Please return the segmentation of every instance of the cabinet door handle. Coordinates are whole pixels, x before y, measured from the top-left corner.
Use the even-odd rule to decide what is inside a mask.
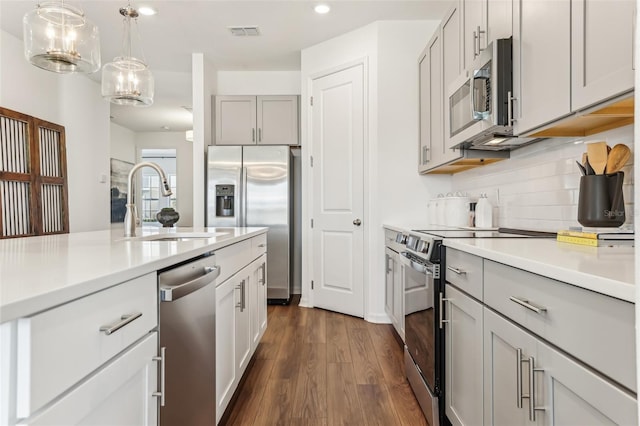
[[[261,128],[258,128],[258,142],[261,142],[262,140],[262,132]]]
[[[252,128],[252,142],[256,142],[256,133],[255,128]]]
[[[165,362],[166,358],[165,355],[166,347],[161,347],[161,352],[159,357],[153,357],[152,360],[160,362],[160,391],[152,393],[152,397],[160,397],[160,406],[165,406],[165,394],[166,396],[165,387],[165,367],[166,363]]]
[[[264,244],[259,244],[258,247],[262,248],[266,247],[266,244],[262,243]]]
[[[428,163],[429,161],[428,155],[429,153],[429,147],[425,146],[423,147],[422,162],[423,165]]]
[[[123,327],[137,319],[142,316],[142,312],[134,312],[134,313],[122,315],[121,320],[113,324],[101,326],[99,330],[103,332],[107,335],[111,335]]]
[[[536,407],[535,394],[535,372],[543,372],[544,370],[540,368],[535,368],[535,361],[534,357],[529,357],[528,361],[529,367],[529,418],[532,422],[536,422],[536,411],[543,411],[546,409],[543,407]]]
[[[514,119],[513,108],[513,103],[518,99],[514,97],[513,97],[511,91],[508,91],[507,96],[508,103],[507,107],[508,121],[509,125],[512,125],[516,120]]]
[[[518,348],[517,347],[516,352],[517,359],[516,360],[516,392],[517,408],[522,408],[522,401],[523,397],[522,392],[522,349]]]
[[[261,284],[262,285],[264,286],[266,282],[266,263],[263,262],[260,268],[261,268],[262,272],[262,275],[259,281]]]
[[[439,294],[439,328],[442,329],[444,328],[444,323],[450,323],[450,320],[445,320],[444,317],[444,302],[447,301],[447,302],[451,300],[451,299],[443,297],[443,293],[441,291]]]
[[[477,41],[479,38],[479,36],[476,31],[473,31],[473,50],[474,48],[473,56],[474,60],[478,55],[478,54],[476,50],[477,45],[478,47],[478,43]]]
[[[246,284],[246,280],[242,280],[240,284],[241,285],[236,286],[236,289],[240,290],[240,302],[235,307],[240,308],[240,312],[244,311],[246,307],[246,289],[245,291]]]
[[[483,49],[481,49],[481,38],[480,40],[481,34],[486,34],[486,31],[480,29],[482,28],[478,25],[477,28],[477,52],[478,52],[476,56],[479,56]]]
[[[455,268],[451,266],[447,266],[447,270],[448,270],[455,273],[459,275],[466,275],[467,272],[463,270],[456,268]]]
[[[542,314],[542,313],[547,311],[548,310],[544,307],[534,304],[527,300],[522,299],[514,296],[511,296],[509,299],[514,302],[538,314]]]

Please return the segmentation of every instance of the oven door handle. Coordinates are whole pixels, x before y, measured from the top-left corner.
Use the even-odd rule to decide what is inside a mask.
[[[410,267],[420,273],[427,275],[432,275],[433,273],[430,266],[422,264],[409,259],[408,252],[404,251],[400,253],[401,257],[401,262],[405,265]]]

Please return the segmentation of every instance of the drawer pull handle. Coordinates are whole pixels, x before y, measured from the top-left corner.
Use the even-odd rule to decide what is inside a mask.
[[[459,275],[466,275],[466,271],[460,270],[462,269],[455,268],[451,266],[447,266],[447,270],[448,270],[455,273]]]
[[[538,314],[542,314],[542,313],[547,311],[548,310],[544,307],[536,305],[527,300],[525,300],[512,296],[511,295],[510,300],[530,310]]]
[[[160,357],[153,357],[153,361],[160,361],[160,391],[152,393],[152,397],[160,397],[160,406],[165,406],[165,394],[166,396],[165,387],[165,362],[166,358],[165,355],[166,347],[161,347],[161,352]]]
[[[100,331],[104,332],[106,335],[110,335],[117,331],[128,324],[141,317],[143,313],[139,312],[135,312],[130,314],[122,315],[121,320],[114,324],[106,325],[100,327]]]
[[[258,247],[262,248],[266,247],[266,244],[262,243],[264,244],[259,244]]]

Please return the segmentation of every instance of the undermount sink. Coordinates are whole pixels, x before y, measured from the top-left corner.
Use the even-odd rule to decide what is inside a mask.
[[[229,234],[226,232],[175,232],[171,233],[163,233],[127,238],[125,240],[144,241],[189,241],[193,240],[213,238]]]

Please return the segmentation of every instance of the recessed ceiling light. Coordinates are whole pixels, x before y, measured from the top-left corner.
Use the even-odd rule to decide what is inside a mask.
[[[329,12],[330,11],[330,7],[328,5],[324,4],[319,4],[315,6],[314,11],[319,14],[325,14]]]
[[[138,8],[138,12],[143,15],[147,16],[151,16],[157,14],[157,11],[151,7],[149,6],[142,6]]]

